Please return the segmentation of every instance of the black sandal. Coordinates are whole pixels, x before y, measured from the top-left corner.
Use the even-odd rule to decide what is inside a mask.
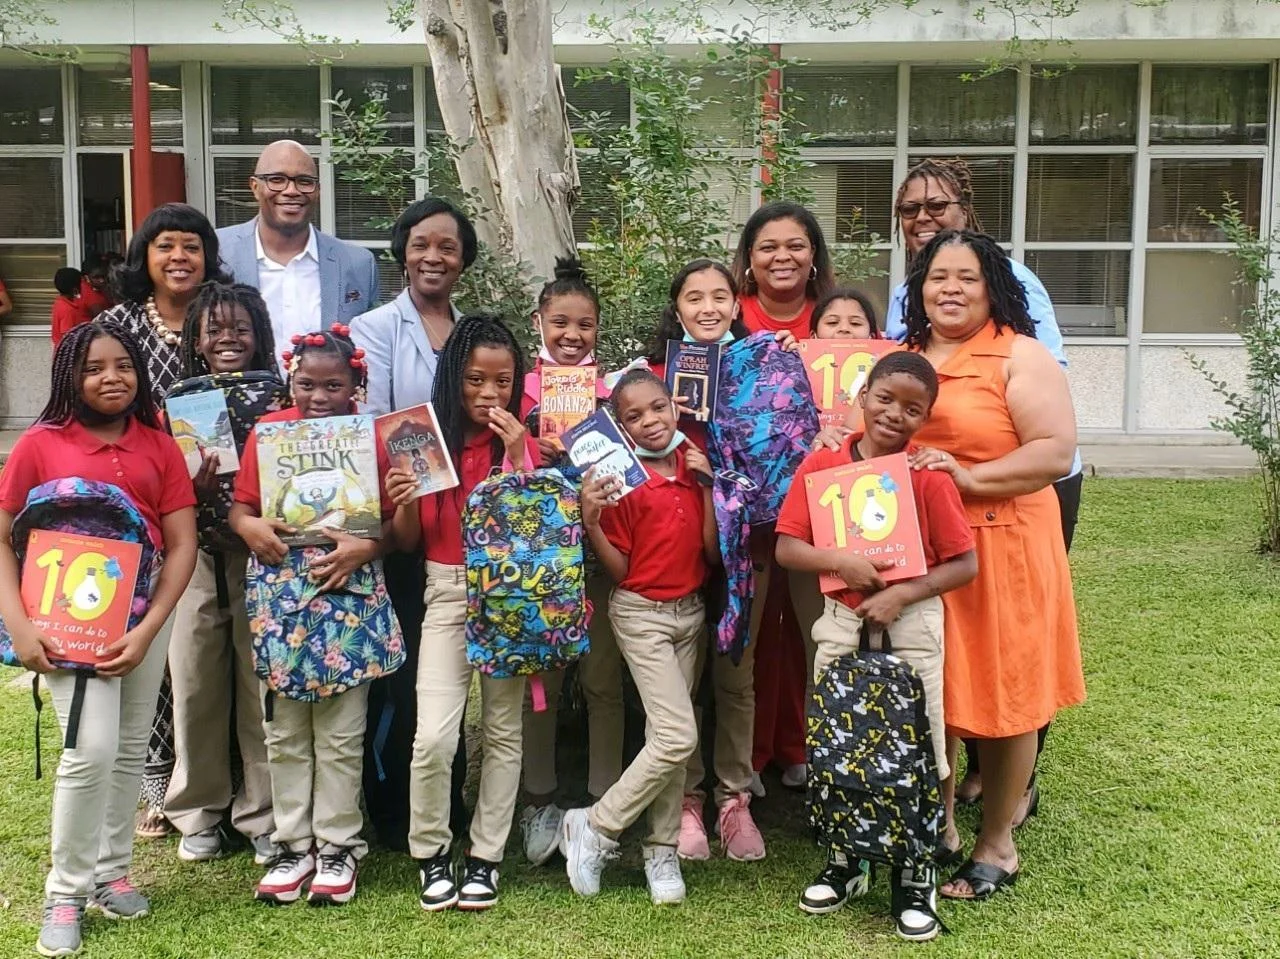
[[[992,864],[980,862],[968,859],[944,886],[960,881],[966,882],[973,894],[969,896],[948,895],[945,891],[940,891],[943,898],[959,901],[985,901],[1002,889],[1011,887],[1015,884],[1019,874],[1018,870],[1010,872]]]
[[[963,851],[963,845],[955,848],[950,847],[940,838],[934,856],[934,863],[940,869],[944,870],[958,866],[965,861],[965,855]]]

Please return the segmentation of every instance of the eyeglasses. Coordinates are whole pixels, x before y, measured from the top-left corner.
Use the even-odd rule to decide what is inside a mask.
[[[310,175],[291,176],[281,173],[255,174],[251,177],[263,183],[273,192],[281,192],[285,190],[289,183],[293,183],[299,192],[305,194],[315,193],[319,183],[318,178]]]
[[[913,201],[905,201],[899,204],[897,208],[898,215],[902,219],[910,220],[916,218],[923,208],[931,217],[939,217],[945,214],[950,205],[963,203],[959,200],[928,199],[924,203]]]

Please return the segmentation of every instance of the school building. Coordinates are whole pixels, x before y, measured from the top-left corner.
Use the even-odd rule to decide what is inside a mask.
[[[1280,6],[1243,0],[1170,0],[1151,7],[1113,0],[1082,0],[1075,15],[1051,24],[1072,67],[1047,78],[1024,65],[972,83],[957,79],[983,56],[1001,53],[1010,26],[996,10],[978,22],[974,3],[944,1],[890,10],[843,32],[801,24],[767,26],[763,39],[808,62],[785,81],[805,95],[799,115],[821,139],[810,151],[815,208],[832,238],[855,207],[881,240],[877,257],[888,275],[869,284],[880,303],[904,272],[904,253],[893,239],[892,204],[896,186],[913,160],[926,155],[965,156],[973,168],[982,225],[1041,277],[1053,298],[1068,346],[1076,408],[1082,434],[1211,441],[1209,422],[1222,406],[1187,357],[1194,353],[1231,384],[1241,383],[1246,360],[1232,322],[1253,292],[1237,286],[1221,232],[1203,217],[1230,192],[1248,222],[1265,232],[1277,224],[1277,55],[1280,51]],[[56,23],[33,27],[39,39],[74,54],[74,62],[50,63],[0,49],[0,271],[17,307],[0,325],[0,428],[21,427],[39,411],[47,391],[52,272],[92,251],[123,250],[143,199],[186,199],[223,227],[255,214],[246,179],[263,144],[284,136],[309,144],[322,162],[321,228],[374,249],[387,246],[385,233],[366,226],[377,204],[335,174],[326,139],[331,93],[387,95],[392,143],[419,148],[441,128],[420,24],[402,33],[387,22],[385,0],[308,0],[294,3],[304,28],[352,43],[334,65],[308,65],[306,53],[270,32],[225,24],[215,0],[67,0],[45,6]],[[612,9],[596,0],[555,3],[557,58],[566,70],[606,60],[611,50],[586,29],[587,15]],[[578,106],[628,115],[628,92],[612,85],[577,86],[566,76],[567,95]],[[134,80],[144,76],[149,95],[151,166],[135,161]],[[400,289],[394,265],[386,264],[384,296]]]

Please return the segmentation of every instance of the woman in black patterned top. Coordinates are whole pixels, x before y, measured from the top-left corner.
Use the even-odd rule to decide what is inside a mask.
[[[151,212],[132,237],[125,260],[118,267],[113,278],[119,305],[104,312],[99,318],[118,322],[136,338],[145,359],[157,404],[162,403],[171,386],[181,377],[180,337],[188,306],[205,280],[231,281],[220,267],[217,236],[207,217],[187,204],[169,202]],[[172,693],[167,673],[160,692],[141,788],[141,798],[145,807],[138,817],[137,835],[152,839],[166,835],[172,828],[163,816],[164,800],[174,765],[172,705]]]

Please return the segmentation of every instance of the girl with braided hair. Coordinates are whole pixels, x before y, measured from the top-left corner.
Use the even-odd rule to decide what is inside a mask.
[[[193,491],[182,454],[172,438],[160,430],[148,372],[139,345],[120,325],[95,319],[75,327],[64,336],[54,356],[50,398],[36,423],[19,438],[0,476],[0,614],[11,631],[15,652],[27,668],[43,674],[60,720],[66,726],[77,683],[74,673],[53,668],[48,657],[58,649],[28,618],[20,598],[19,569],[10,542],[12,525],[32,489],[51,480],[75,477],[117,486],[135,503],[164,559],[149,608],[141,621],[110,647],[86,682],[77,743],[62,752],[53,801],[51,829],[52,867],[47,879],[44,921],[37,948],[44,955],[68,955],[80,948],[82,915],[89,904],[110,917],[130,919],[147,915],[151,904],[127,879],[133,851],[132,821],[146,754],[147,739],[165,666],[174,607],[190,579],[197,551]]]

